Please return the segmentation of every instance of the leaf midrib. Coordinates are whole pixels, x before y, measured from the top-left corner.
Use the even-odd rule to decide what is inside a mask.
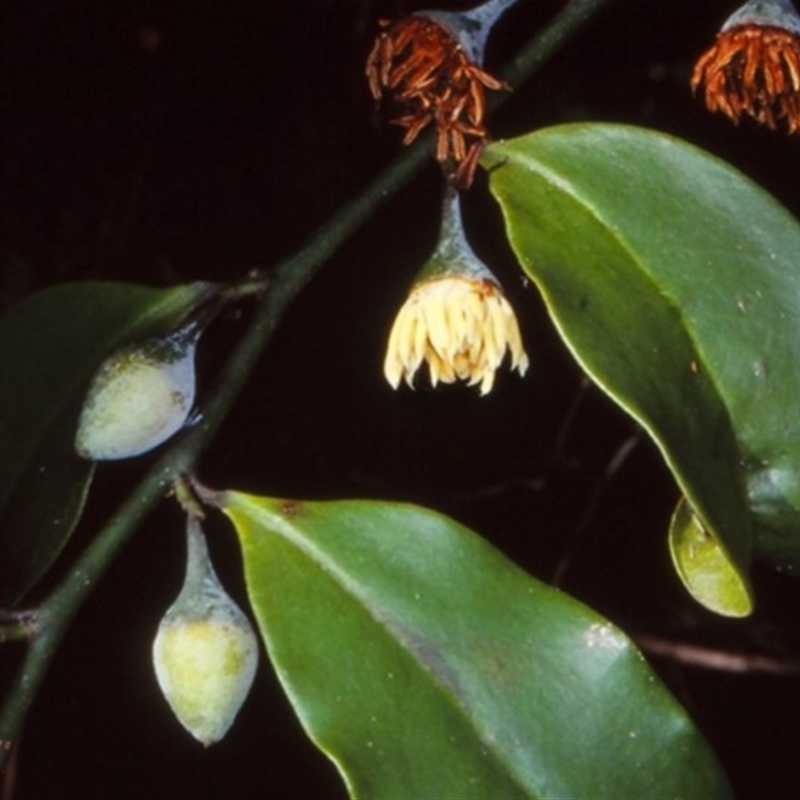
[[[524,794],[532,800],[537,800],[539,795],[532,794],[530,788],[508,761],[499,755],[503,753],[492,742],[491,738],[485,738],[477,727],[475,719],[468,712],[468,707],[461,703],[442,679],[419,658],[417,651],[398,633],[400,625],[392,624],[388,616],[382,616],[377,612],[378,604],[373,604],[358,590],[359,582],[337,566],[335,560],[331,560],[325,551],[311,542],[279,515],[260,509],[256,517],[249,509],[244,512],[254,521],[258,520],[267,529],[279,534],[289,543],[294,546],[325,574],[331,577],[346,595],[350,597],[368,614],[387,637],[401,648],[422,673],[428,676],[442,697],[466,720],[468,728],[474,732],[476,740],[486,751],[492,753],[495,761]]]
[[[724,410],[724,417],[729,438],[736,448],[741,463],[742,445],[736,433],[727,403],[712,370],[707,368],[707,362],[699,347],[692,327],[676,301],[658,285],[652,275],[642,267],[638,252],[622,234],[621,226],[609,220],[594,203],[571,182],[526,151],[523,155],[515,152],[513,159],[574,203],[594,220],[618,247],[620,251],[657,297],[662,298],[667,310],[676,320],[692,352],[696,354],[697,367],[704,371],[720,409]],[[666,442],[647,418],[632,407],[627,398],[612,392],[606,382],[586,363],[576,348],[571,347],[574,356],[599,386],[645,428],[651,438],[657,445],[682,491],[698,510],[705,506],[686,483],[667,446]],[[554,321],[565,340],[570,341],[571,337],[564,330],[558,319],[554,316]],[[742,490],[741,496],[750,520],[750,510]],[[550,294],[545,287],[539,286],[540,290],[547,300]]]

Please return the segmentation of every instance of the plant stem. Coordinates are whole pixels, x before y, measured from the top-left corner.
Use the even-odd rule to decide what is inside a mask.
[[[517,85],[530,78],[539,68],[556,55],[584,24],[588,23],[605,5],[609,4],[611,0],[571,0],[559,13],[547,28],[534,38],[498,73],[513,86]]]
[[[128,540],[177,477],[192,470],[236,400],[271,336],[294,299],[305,285],[346,239],[430,161],[433,137],[429,135],[403,153],[354,200],[345,206],[317,231],[308,246],[273,270],[269,287],[250,325],[225,366],[200,421],[157,462],[79,558],[74,567],[41,606],[37,619],[37,632],[32,638],[23,662],[0,711],[0,768],[4,765],[35,696],[62,638],[79,608]],[[530,77],[569,40],[571,36],[609,0],[572,0],[545,30],[534,37],[502,74],[515,85]]]

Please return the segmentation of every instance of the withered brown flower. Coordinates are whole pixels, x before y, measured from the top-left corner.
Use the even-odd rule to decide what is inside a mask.
[[[467,186],[471,183],[478,156],[488,136],[483,120],[485,111],[485,90],[508,88],[506,84],[490,75],[468,57],[458,39],[442,25],[423,16],[413,15],[393,22],[381,21],[382,30],[379,34],[367,60],[366,71],[372,96],[377,100],[388,92],[399,105],[400,113],[390,121],[405,129],[404,144],[410,144],[427,125],[433,125],[437,132],[436,158],[442,164],[454,163],[453,175],[460,185]]]
[[[711,112],[720,111],[737,124],[744,114],[773,130],[783,123],[790,134],[800,131],[800,20],[790,3],[783,0],[757,0],[747,4],[728,20],[713,45],[696,63],[691,80],[691,88],[695,92],[703,85],[706,105]]]

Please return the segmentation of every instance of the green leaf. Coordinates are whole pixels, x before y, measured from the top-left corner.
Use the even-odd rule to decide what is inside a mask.
[[[310,738],[337,764],[354,798],[434,798],[590,797],[597,798],[730,797],[728,784],[708,746],[629,641],[617,628],[573,599],[533,579],[472,532],[436,513],[408,505],[361,501],[319,503],[278,500],[230,492],[215,498],[237,529],[243,551],[248,592],[275,668]]]
[[[17,603],[56,559],[79,520],[95,465],[76,456],[73,445],[79,411],[89,382],[101,359],[115,346],[168,329],[216,290],[212,284],[198,283],[161,290],[127,284],[86,282],[60,286],[45,290],[14,306],[0,318],[0,530],[0,604],[9,605]]]
[[[748,616],[753,608],[750,594],[740,575],[716,540],[703,526],[683,497],[679,502],[671,520],[669,532],[669,547],[675,569],[689,592],[706,607],[722,615],[734,617]]]
[[[491,190],[501,205],[512,245],[523,268],[539,286],[560,333],[579,362],[601,387],[647,429],[662,451],[690,505],[736,567],[743,582],[754,543],[757,555],[786,570],[800,569],[800,417],[795,410],[800,391],[800,226],[776,201],[735,169],[691,145],[655,132],[621,125],[579,124],[547,129],[488,148],[483,163],[490,169]]]

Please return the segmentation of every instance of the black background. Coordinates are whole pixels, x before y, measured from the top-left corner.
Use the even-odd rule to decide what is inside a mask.
[[[368,96],[362,69],[379,19],[421,8],[419,4],[373,0],[126,2],[43,0],[6,3],[0,26],[3,65],[0,122],[3,204],[0,220],[0,303],[3,307],[48,284],[93,278],[136,281],[152,285],[237,278],[254,266],[269,267],[308,241],[314,230],[394,157],[401,137]],[[430,505],[475,528],[538,577],[549,580],[565,560],[564,588],[636,635],[796,661],[800,647],[797,582],[758,568],[754,576],[759,609],[748,621],[719,620],[693,604],[673,576],[663,537],[678,491],[653,446],[643,440],[598,496],[603,469],[636,427],[595,389],[582,390],[580,373],[553,332],[534,290],[520,279],[481,176],[465,203],[469,235],[477,251],[496,270],[518,310],[532,366],[525,380],[503,373],[488,399],[464,388],[391,392],[380,373],[387,330],[414,274],[435,245],[441,180],[433,164],[341,248],[295,303],[232,414],[197,470],[206,484],[295,497],[391,497]],[[183,572],[182,519],[170,501],[150,517],[75,621],[32,710],[6,787],[9,800],[101,800],[105,798],[343,798],[334,768],[307,743],[266,662],[234,728],[223,742],[205,751],[178,727],[157,689],[150,664],[150,646],[160,617],[177,592]],[[692,65],[733,7],[730,3],[615,0],[493,118],[489,126],[498,139],[559,122],[586,119],[638,123],[682,136],[734,163],[798,213],[798,140],[708,114],[687,88]],[[799,797],[800,680],[695,668],[663,656],[652,663],[708,735],[741,797]],[[92,536],[150,461],[103,465],[66,561]],[[499,65],[554,15],[561,2],[528,0],[509,13],[490,44],[487,67]],[[227,584],[244,605],[239,557],[225,521],[213,519],[208,526],[215,563]],[[218,371],[244,322],[222,318],[205,337],[199,364],[201,386]],[[562,447],[555,446],[568,409],[579,397],[581,405]],[[21,648],[7,645],[0,653],[0,672],[9,675]]]

